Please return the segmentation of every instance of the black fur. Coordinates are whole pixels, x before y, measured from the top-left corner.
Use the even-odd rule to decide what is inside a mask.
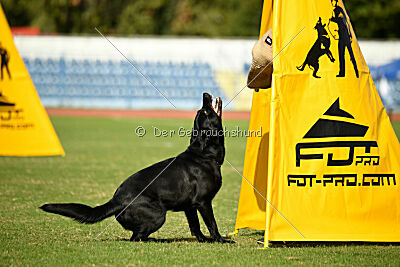
[[[186,151],[173,158],[165,160],[139,171],[131,176],[121,184],[110,201],[103,205],[92,208],[82,204],[46,204],[40,207],[44,211],[70,217],[81,223],[95,223],[113,215],[118,216],[117,220],[124,228],[133,232],[130,241],[143,241],[150,240],[148,236],[159,229],[164,223],[167,210],[185,211],[191,232],[199,242],[216,241],[223,243],[228,242],[221,237],[213,214],[212,201],[222,184],[221,169],[225,154],[224,141],[221,116],[222,110],[222,102],[218,100],[218,115],[212,107],[212,98],[209,94],[203,93],[203,106],[196,114],[190,144]],[[207,239],[201,232],[197,211],[199,211],[212,237]]]

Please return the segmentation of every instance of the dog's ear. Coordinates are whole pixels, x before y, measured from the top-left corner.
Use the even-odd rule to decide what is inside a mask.
[[[210,137],[208,136],[206,131],[202,131],[204,132],[201,132],[199,137],[200,147],[201,151],[202,151],[206,148],[209,141]]]
[[[209,137],[208,137],[206,132],[203,132],[199,129],[197,129],[193,128],[191,137],[190,141],[190,145],[194,145],[194,146],[199,148],[202,151],[206,148],[209,141]]]
[[[198,119],[199,121],[199,114],[198,112],[195,118],[194,123],[192,130],[190,142],[190,144],[193,144],[198,136],[198,133],[200,129]]]
[[[210,138],[208,135],[207,131],[202,130],[200,126],[200,122],[199,122],[201,114],[198,113],[195,118],[193,127],[190,141],[190,145],[194,145],[196,147],[200,148],[201,152],[202,151],[206,148]]]

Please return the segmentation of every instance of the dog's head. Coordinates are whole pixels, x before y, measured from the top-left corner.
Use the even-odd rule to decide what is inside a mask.
[[[314,28],[315,29],[319,30],[317,29],[323,29],[326,25],[327,24],[323,24],[322,21],[321,17],[319,17],[319,19],[316,24]]]
[[[218,163],[221,164],[223,163],[225,151],[224,146],[224,134],[222,124],[222,101],[219,97],[215,99],[215,104],[213,103],[214,101],[213,97],[207,93],[203,93],[203,105],[201,109],[197,111],[195,119],[190,142],[190,146],[192,149],[199,150],[205,155],[215,156]]]

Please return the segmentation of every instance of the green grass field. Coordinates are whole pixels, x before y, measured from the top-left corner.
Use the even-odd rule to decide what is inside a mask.
[[[399,265],[400,246],[395,244],[321,243],[282,245],[274,245],[271,249],[259,250],[256,240],[262,237],[262,231],[242,231],[240,235],[234,238],[237,244],[200,244],[191,236],[184,214],[169,212],[164,226],[151,236],[158,238],[174,239],[172,243],[132,243],[128,241],[131,234],[115,222],[96,240],[96,235],[102,231],[113,218],[109,218],[95,225],[83,225],[63,217],[42,212],[37,207],[47,202],[77,202],[93,205],[102,204],[110,199],[120,183],[133,173],[144,167],[182,152],[188,144],[189,138],[175,134],[171,137],[154,137],[152,126],[168,130],[177,130],[182,126],[190,131],[193,120],[159,119],[138,119],[53,117],[52,120],[66,152],[66,157],[20,158],[0,157],[0,212],[1,216],[0,229],[0,241],[1,265],[183,265],[263,265],[267,264],[346,265]],[[213,202],[217,223],[222,234],[233,232],[241,178],[226,162],[222,168],[223,176],[223,185]],[[227,159],[241,171],[243,166],[245,138],[226,138]],[[227,121],[223,123],[229,130],[238,126],[242,129],[246,129],[248,121]],[[135,133],[135,128],[140,125],[147,129],[148,134],[140,139]],[[395,124],[396,132],[400,134],[400,124]],[[209,234],[201,220],[203,233]]]

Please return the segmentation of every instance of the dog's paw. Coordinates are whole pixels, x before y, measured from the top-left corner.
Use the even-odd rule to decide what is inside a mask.
[[[197,237],[198,242],[203,243],[210,243],[215,242],[215,240],[210,238],[208,238],[204,236],[199,236],[201,237]]]
[[[224,239],[222,238],[217,241],[223,244],[235,244],[236,242],[232,240],[228,239]]]

